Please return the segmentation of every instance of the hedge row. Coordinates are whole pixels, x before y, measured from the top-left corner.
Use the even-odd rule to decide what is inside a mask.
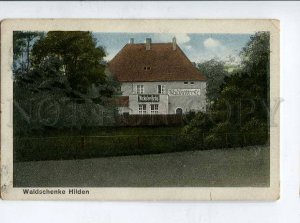
[[[217,149],[257,145],[268,144],[268,135],[254,134],[226,133],[228,134],[203,134],[196,139],[193,137],[190,139],[181,137],[177,135],[129,135],[107,136],[76,136],[54,137],[24,138],[14,138],[14,157],[15,161],[57,160],[64,159],[80,159],[110,156],[133,155],[170,152],[192,150],[198,150]]]
[[[83,136],[65,137],[31,138],[18,138],[14,140],[14,155],[16,161],[48,160],[73,159],[79,159],[100,157],[107,156],[134,155],[152,153],[172,152],[177,150],[175,136],[136,136],[95,136],[89,137]]]

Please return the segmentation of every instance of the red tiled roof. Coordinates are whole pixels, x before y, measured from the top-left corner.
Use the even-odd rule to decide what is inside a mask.
[[[116,77],[118,81],[123,82],[159,81],[205,81],[206,79],[204,75],[200,73],[198,69],[194,66],[183,52],[177,44],[175,50],[172,49],[172,43],[151,43],[151,50],[146,50],[145,44],[126,44],[116,56],[109,62],[108,67],[109,71]]]

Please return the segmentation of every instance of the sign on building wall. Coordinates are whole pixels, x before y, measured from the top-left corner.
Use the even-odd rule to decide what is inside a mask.
[[[168,89],[168,95],[171,96],[200,96],[200,89]]]
[[[138,95],[138,101],[141,102],[159,102],[159,95],[153,94],[148,94],[146,95]]]

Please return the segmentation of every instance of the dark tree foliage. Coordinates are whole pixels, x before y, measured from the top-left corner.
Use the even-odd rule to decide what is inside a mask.
[[[32,50],[33,62],[35,66],[39,66],[43,60],[47,59],[49,56],[54,57],[61,61],[62,64],[61,69],[63,73],[67,78],[72,89],[86,95],[89,87],[93,84],[100,85],[105,83],[105,67],[102,62],[105,52],[102,47],[97,47],[97,42],[93,37],[91,32],[69,31],[53,31],[47,33],[46,37],[37,41]]]
[[[28,32],[18,31],[14,31],[13,36],[13,54],[14,66],[14,70],[20,72],[28,72],[30,68],[31,64],[31,57],[30,53],[32,49],[32,47],[35,41],[43,36],[43,33],[39,32],[34,32],[26,31]]]
[[[225,69],[225,63],[221,61],[215,59],[211,59],[211,60],[203,62],[198,64],[198,69],[207,77],[207,81],[206,96],[208,100],[209,101],[213,101],[217,99],[220,94],[220,88],[224,81],[224,79],[228,74],[226,70]]]
[[[208,113],[200,113],[183,129],[183,135],[186,139],[188,135],[194,139],[202,137],[206,140],[206,145],[213,147],[221,147],[242,145],[267,143],[268,138],[269,114],[269,81],[270,75],[269,62],[270,56],[269,33],[265,32],[259,32],[252,36],[247,44],[241,52],[242,64],[241,71],[235,73],[229,76],[225,76],[223,84],[219,88],[218,96],[212,105]],[[189,146],[204,146],[196,143]],[[194,140],[190,139],[185,142],[190,143]],[[246,141],[245,137],[246,133],[248,137]]]
[[[38,130],[52,128],[78,128],[101,125],[101,115],[104,111],[107,113],[115,113],[115,108],[112,98],[119,84],[112,76],[106,73],[103,58],[106,52],[100,47],[96,47],[97,43],[90,32],[50,32],[44,35],[40,35],[32,44],[29,48],[30,69],[21,69],[14,66],[14,124],[15,132],[23,134],[34,129]],[[27,33],[18,32],[14,34],[14,59],[20,57],[23,53],[24,41],[23,37],[29,35]]]
[[[259,32],[252,36],[246,47],[244,47],[241,53],[243,69],[245,73],[252,77],[252,87],[254,90],[254,97],[256,97],[265,100],[266,103],[269,104],[269,87],[270,81],[269,83],[270,77],[270,34],[267,32]]]

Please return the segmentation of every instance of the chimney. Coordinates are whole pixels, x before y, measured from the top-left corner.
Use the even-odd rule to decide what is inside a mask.
[[[129,40],[129,44],[134,44],[134,38],[130,38]]]
[[[150,50],[151,46],[151,38],[146,38],[146,45],[145,43],[146,47],[146,50]]]
[[[129,43],[130,44],[134,44],[134,38],[130,38]]]
[[[176,49],[176,44],[177,46],[176,42],[176,38],[174,37],[173,36],[172,43],[172,48],[174,52]]]

